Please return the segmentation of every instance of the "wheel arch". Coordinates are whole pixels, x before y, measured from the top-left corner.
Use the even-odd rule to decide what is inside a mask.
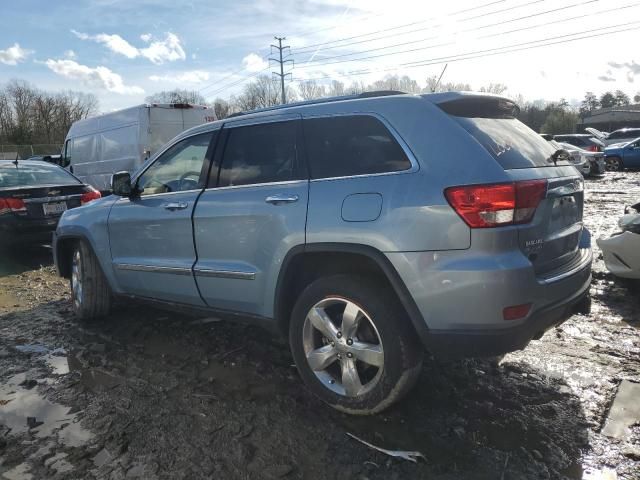
[[[423,342],[428,335],[428,327],[402,279],[387,257],[380,251],[369,245],[344,243],[315,243],[292,247],[283,260],[276,286],[274,308],[274,314],[279,331],[286,335],[292,310],[299,293],[314,280],[326,275],[341,273],[369,274],[377,277],[389,287],[407,314],[415,331]]]
[[[54,260],[58,273],[61,277],[69,279],[71,276],[71,261],[74,245],[80,242],[84,242],[91,251],[97,257],[97,262],[105,277],[109,285],[113,290],[114,283],[111,277],[111,271],[104,265],[100,255],[98,254],[99,250],[91,239],[91,238],[78,232],[61,235],[56,235],[53,245],[53,252]]]

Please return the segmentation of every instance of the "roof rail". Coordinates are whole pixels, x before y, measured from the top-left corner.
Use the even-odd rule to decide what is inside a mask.
[[[311,105],[358,99],[371,98],[395,95],[402,95],[407,94],[407,92],[391,90],[382,90],[380,91],[375,91],[365,92],[358,94],[354,94],[339,96],[328,97],[305,101],[291,103],[289,104],[279,105],[253,110],[234,113],[225,118],[232,118],[257,113],[275,111],[292,107]]]

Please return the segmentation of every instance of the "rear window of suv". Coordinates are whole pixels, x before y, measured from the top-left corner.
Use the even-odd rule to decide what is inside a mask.
[[[444,111],[480,143],[505,170],[522,168],[545,167],[557,165],[569,165],[568,160],[559,160],[555,164],[552,157],[556,150],[552,144],[518,120],[514,116],[517,112],[517,106],[513,103],[500,98],[470,97],[447,102],[437,105]]]
[[[310,118],[303,121],[311,178],[316,179],[401,171],[411,169],[411,163],[397,141],[381,121],[371,115],[345,115],[322,118]]]

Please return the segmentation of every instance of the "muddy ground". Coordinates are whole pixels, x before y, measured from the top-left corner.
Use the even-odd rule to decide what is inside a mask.
[[[5,253],[0,260],[0,479],[49,478],[53,479],[194,478],[247,479],[259,478],[450,479],[590,479],[640,479],[640,393],[640,304],[638,290],[608,275],[594,241],[595,253],[592,314],[575,316],[522,351],[511,354],[499,361],[426,362],[418,388],[403,403],[373,418],[355,418],[332,411],[304,389],[284,343],[255,327],[209,320],[202,321],[134,305],[119,308],[107,321],[81,325],[72,318],[66,283],[55,276],[47,248]],[[624,204],[640,201],[640,172],[587,181],[586,223],[595,238],[613,233]],[[420,451],[426,458],[415,464],[377,452],[347,436],[347,431],[383,448]]]

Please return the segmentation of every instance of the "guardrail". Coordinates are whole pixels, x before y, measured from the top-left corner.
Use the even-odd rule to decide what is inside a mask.
[[[21,160],[40,155],[56,155],[61,154],[62,144],[43,144],[21,145],[14,145],[0,144],[0,159],[7,160],[13,160],[17,159]]]

